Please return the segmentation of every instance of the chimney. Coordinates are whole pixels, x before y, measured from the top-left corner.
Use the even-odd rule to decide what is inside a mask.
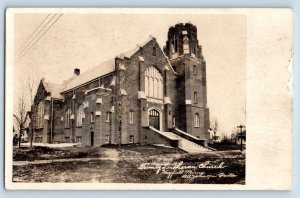
[[[80,76],[80,69],[76,68],[74,70],[74,74],[78,76],[79,74]]]

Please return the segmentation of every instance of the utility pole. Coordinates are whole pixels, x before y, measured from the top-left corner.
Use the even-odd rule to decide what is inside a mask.
[[[245,126],[241,125],[237,126],[237,127],[240,131],[239,138],[240,136],[240,146],[241,144],[240,150],[243,151],[242,136],[243,138],[242,133],[244,127],[245,129]]]

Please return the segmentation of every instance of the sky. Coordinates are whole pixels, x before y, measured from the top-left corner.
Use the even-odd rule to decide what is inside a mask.
[[[74,68],[80,68],[82,72],[133,48],[147,40],[150,35],[154,36],[162,48],[166,43],[168,28],[179,22],[183,23],[190,22],[197,26],[199,44],[201,45],[207,68],[207,83],[208,105],[211,119],[217,119],[219,123],[219,135],[225,134],[229,135],[238,124],[245,124],[246,84],[246,17],[242,15],[200,14],[97,14],[64,13],[57,21],[29,50],[21,50],[29,42],[29,37],[46,17],[51,18],[54,14],[45,13],[35,14],[27,13],[25,14],[15,14],[14,21],[14,52],[15,57],[14,70],[14,103],[24,89],[24,84],[29,75],[37,81],[43,77],[47,82],[60,83],[73,75]]]

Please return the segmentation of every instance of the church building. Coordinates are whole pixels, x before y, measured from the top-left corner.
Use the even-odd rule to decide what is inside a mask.
[[[179,23],[169,28],[166,44],[162,50],[155,38],[151,37],[143,44],[133,49],[81,73],[79,68],[75,68],[73,76],[60,84],[50,83],[41,78],[32,108],[33,116],[32,123],[34,130],[34,142],[53,143],[79,143],[83,146],[99,146],[107,144],[162,144],[175,147],[179,147],[185,143],[181,141],[191,142],[204,146],[209,138],[209,111],[207,104],[206,63],[202,53],[202,47],[198,44],[197,33],[197,27],[190,23]]]

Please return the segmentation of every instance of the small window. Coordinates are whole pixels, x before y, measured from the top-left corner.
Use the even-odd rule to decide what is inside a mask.
[[[82,141],[82,136],[76,136],[76,142],[79,143]]]
[[[132,124],[133,124],[133,111],[129,111],[129,123]]]
[[[42,137],[35,137],[35,142],[38,143],[42,143]]]
[[[194,121],[194,127],[199,127],[200,125],[200,120],[199,115],[197,112],[195,115],[194,113],[194,118],[193,123]]]
[[[197,104],[197,92],[194,92],[194,103]]]
[[[90,122],[93,123],[94,123],[94,112],[91,112],[90,117]]]
[[[66,143],[70,143],[70,137],[65,137],[65,141]]]
[[[105,135],[105,143],[109,143],[110,141],[110,136],[109,135]]]
[[[196,75],[197,75],[197,66],[195,64],[193,67],[193,74]]]
[[[153,49],[152,54],[154,56],[156,56],[156,48],[154,46],[153,48],[152,51]]]
[[[110,122],[110,118],[111,114],[110,112],[106,112],[105,122]]]
[[[134,143],[134,135],[130,135],[129,139],[129,143]]]
[[[147,136],[144,136],[145,141],[147,138]]]
[[[202,81],[202,86],[206,86],[206,78],[203,78]]]
[[[174,129],[175,127],[175,116],[173,116],[172,121],[172,125]]]

